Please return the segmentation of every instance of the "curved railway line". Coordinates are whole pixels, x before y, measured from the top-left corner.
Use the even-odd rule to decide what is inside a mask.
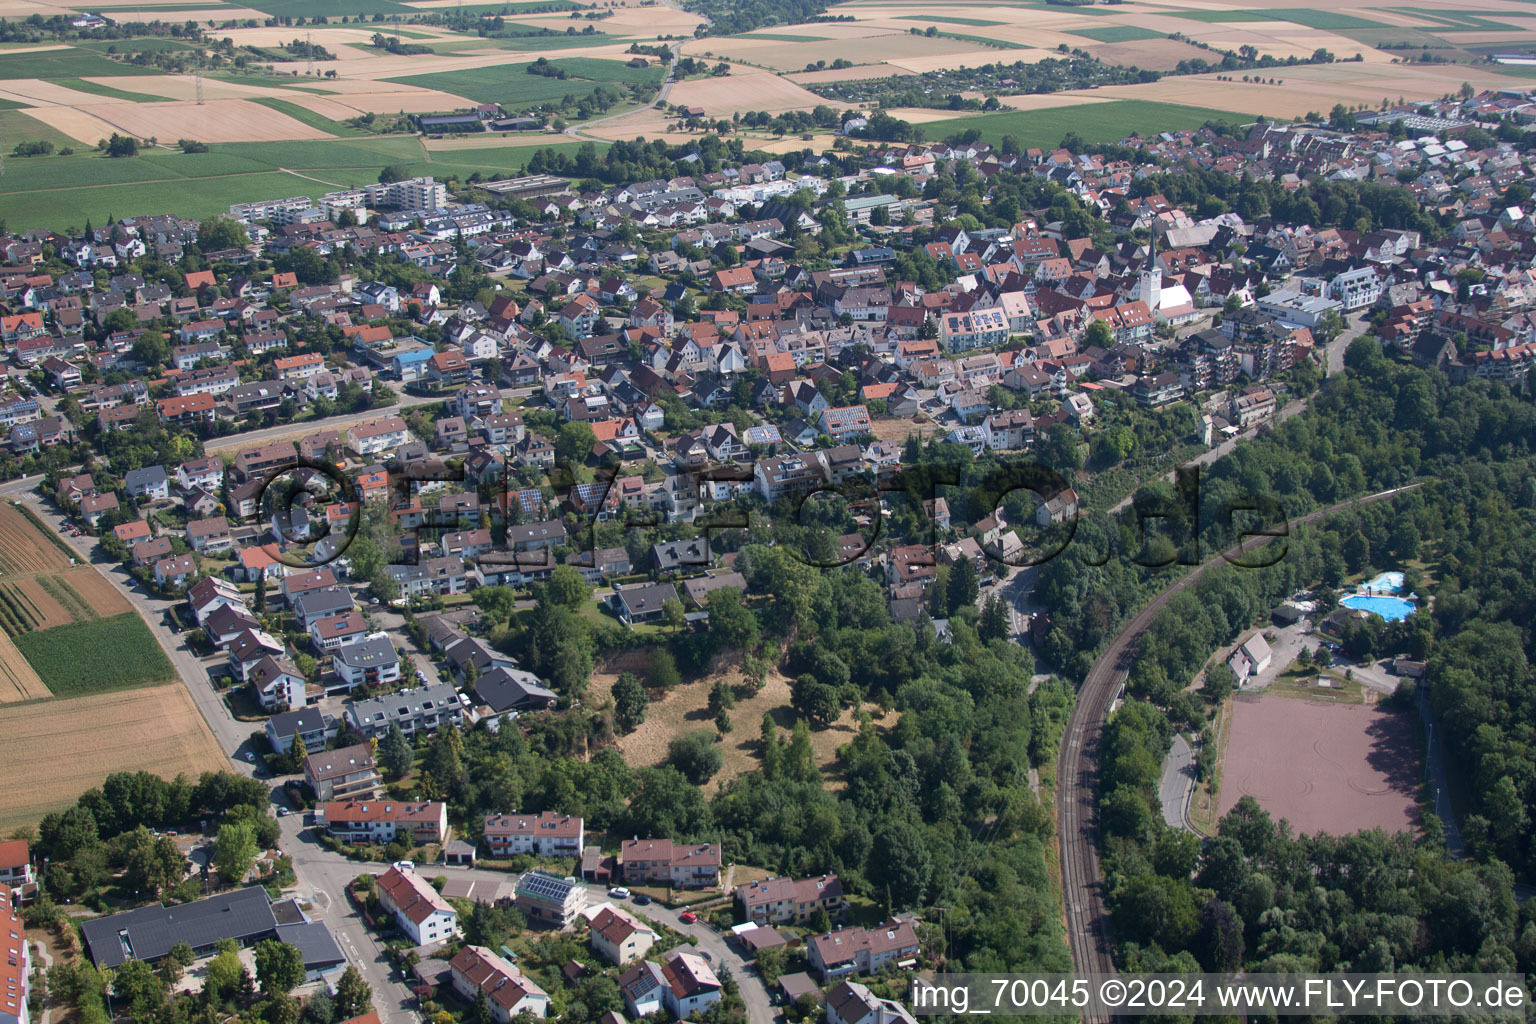
[[[1058,764],[1057,810],[1064,906],[1070,950],[1077,974],[1115,974],[1111,929],[1103,891],[1103,881],[1096,842],[1096,790],[1099,742],[1110,707],[1133,662],[1136,644],[1171,597],[1194,585],[1208,568],[1232,557],[1267,545],[1272,537],[1248,537],[1218,555],[1207,559],[1154,597],[1117,634],[1092,665],[1080,689],[1063,736]],[[1417,483],[1337,503],[1311,512],[1288,524],[1294,526],[1309,523],[1346,509],[1386,500],[1422,486]],[[1109,1021],[1110,1017],[1087,1014],[1082,1018],[1091,1024]]]

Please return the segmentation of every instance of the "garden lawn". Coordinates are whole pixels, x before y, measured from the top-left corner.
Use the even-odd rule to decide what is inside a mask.
[[[60,698],[135,688],[175,680],[174,668],[140,616],[134,611],[110,617],[85,621],[19,635],[12,640],[51,692]]]

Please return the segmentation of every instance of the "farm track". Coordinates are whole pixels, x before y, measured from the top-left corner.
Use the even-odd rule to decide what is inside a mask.
[[[1096,789],[1100,740],[1108,711],[1134,660],[1136,644],[1158,614],[1176,594],[1194,585],[1208,568],[1267,545],[1272,538],[1265,536],[1250,544],[1249,538],[1206,560],[1158,594],[1119,631],[1092,666],[1080,689],[1063,738],[1058,766],[1057,812],[1065,915],[1070,949],[1078,974],[1115,974],[1111,925],[1104,898],[1102,874],[1096,842]],[[1417,483],[1330,505],[1302,516],[1288,525],[1298,526],[1319,520],[1342,510],[1389,499],[1422,486]],[[1100,1024],[1110,1017],[1085,1013],[1084,1022]]]

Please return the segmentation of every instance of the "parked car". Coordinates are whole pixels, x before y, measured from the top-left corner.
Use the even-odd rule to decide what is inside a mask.
[[[631,894],[627,888],[619,886],[609,888],[607,895],[611,898],[616,899],[628,899]]]
[[[689,924],[693,924],[697,922],[698,918],[697,914],[691,911],[684,911],[679,915],[679,919],[682,923]]]
[[[638,893],[633,895],[632,902],[636,905],[644,906],[649,905],[653,902],[651,897],[643,893]]]

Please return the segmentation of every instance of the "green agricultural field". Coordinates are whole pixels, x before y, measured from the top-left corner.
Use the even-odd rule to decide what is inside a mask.
[[[1491,20],[1492,17],[1530,17],[1529,12],[1496,12],[1431,11],[1398,7],[1390,10],[1435,23],[1435,31],[1449,32],[1470,31],[1520,31],[1525,27]]]
[[[421,13],[418,9],[390,0],[327,0],[323,12],[328,18],[335,19],[342,15],[372,15],[376,14],[408,16]],[[260,0],[248,5],[254,9],[262,11],[275,17],[310,17],[320,12],[311,0]]]
[[[145,35],[126,39],[94,40],[82,40],[76,43],[78,47],[95,51],[104,54],[131,52],[156,53],[174,51],[192,51],[198,48],[195,44],[181,39],[169,37]],[[167,11],[185,10],[188,8],[166,7],[162,8],[146,7],[135,7],[134,13],[160,10]]]
[[[52,141],[57,149],[68,148],[81,148],[83,144],[48,125],[20,109],[0,109],[0,143],[4,148],[0,152],[9,157],[12,147],[20,141]],[[13,164],[7,162],[5,184],[9,188],[10,172],[14,167],[23,164],[24,160],[19,159]]]
[[[70,697],[135,688],[175,680],[174,669],[141,617],[135,612],[18,634],[12,641],[56,697]]]
[[[470,4],[454,7],[455,13],[469,14],[514,16],[545,13],[559,13],[585,9],[580,5],[568,0],[520,0],[520,2]]]
[[[1251,22],[1285,20],[1278,11],[1249,10],[1237,10],[1210,10],[1170,11],[1166,13],[1176,17],[1208,23]]]
[[[1066,30],[1072,34],[1092,39],[1104,43],[1117,43],[1142,40],[1166,38],[1166,33],[1131,25],[1112,25],[1114,26],[1092,27]]]
[[[498,66],[421,74],[389,79],[396,82],[443,91],[485,103],[499,103],[509,111],[547,102],[557,102],[570,94],[579,97],[592,92],[599,84],[614,84],[639,81],[659,83],[662,73],[659,67],[629,68],[624,62],[585,58],[564,58],[552,62],[574,76],[563,80],[526,73],[531,62]]]
[[[982,140],[995,144],[1006,134],[1017,137],[1023,147],[1055,148],[1067,133],[1074,132],[1090,143],[1115,141],[1137,133],[1144,136],[1159,132],[1197,128],[1207,121],[1248,122],[1252,117],[1232,112],[1142,100],[1116,100],[1103,103],[1026,111],[1011,111],[938,121],[924,126],[932,138],[942,138],[974,129],[980,131]]]
[[[340,137],[366,136],[370,133],[351,125],[325,117],[295,103],[272,97],[253,97],[253,101],[285,114],[304,124]]]
[[[994,26],[1006,24],[1006,22],[974,18],[945,15],[904,15],[898,16],[898,20],[915,20],[927,22],[960,24],[974,26]]]
[[[23,103],[6,99],[0,99],[0,111],[4,111],[20,109],[26,105]]]
[[[1355,29],[1376,29],[1387,27],[1381,23],[1330,10],[1302,8],[1276,10],[1272,12],[1276,18],[1323,31],[1339,31]]]
[[[159,69],[119,62],[91,49],[71,47],[62,49],[8,54],[4,57],[3,76],[8,79],[34,78],[51,80],[65,78],[162,74]]]
[[[0,217],[11,229],[80,227],[86,219],[105,221],[108,215],[127,216],[175,211],[194,218],[226,213],[230,204],[298,195],[317,197],[333,190],[374,182],[383,166],[400,162],[414,175],[432,175],[442,180],[513,173],[524,167],[538,148],[575,153],[584,143],[567,140],[553,143],[520,138],[507,144],[460,150],[428,151],[413,136],[377,136],[364,139],[218,144],[207,154],[185,154],[160,148],[133,158],[111,159],[94,153],[10,160],[6,162],[5,190],[0,192]]]
[[[54,84],[108,98],[138,102],[167,102],[167,97],[155,94],[134,92],[123,90],[78,78],[63,78],[54,80]]]

